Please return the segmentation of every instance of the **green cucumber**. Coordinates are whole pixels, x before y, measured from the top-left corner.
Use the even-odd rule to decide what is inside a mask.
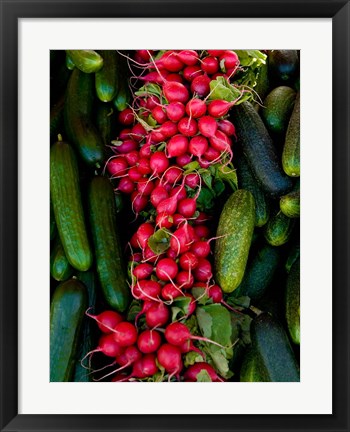
[[[260,116],[249,102],[244,102],[232,109],[234,117],[233,120],[236,127],[237,134],[246,157],[254,175],[261,185],[264,191],[275,197],[280,196],[289,192],[293,185],[291,179],[283,172],[276,149],[272,141]]]
[[[260,112],[264,122],[269,132],[277,134],[285,134],[294,105],[296,96],[296,92],[292,88],[285,86],[279,86],[272,90],[265,99],[263,104],[264,106]]]
[[[100,283],[105,299],[109,306],[118,311],[123,312],[127,309],[130,298],[130,290],[127,283],[126,267],[124,263],[124,253],[121,246],[117,228],[116,210],[116,206],[113,187],[108,178],[97,176],[92,179],[89,190],[89,197],[90,219],[96,258],[96,265]]]
[[[268,220],[270,211],[268,201],[264,193],[261,189],[258,183],[252,173],[248,163],[244,155],[240,155],[237,160],[237,164],[236,166],[238,175],[238,179],[240,188],[247,190],[251,192],[254,198],[255,204],[255,226],[258,227],[265,225]]]
[[[50,269],[51,275],[55,280],[60,281],[64,281],[71,277],[73,273],[73,269],[70,264],[66,256],[59,236],[57,236],[50,258]]]
[[[71,57],[68,53],[67,51],[66,53],[66,66],[68,70],[73,71],[71,70],[75,69],[75,65]]]
[[[119,72],[118,77],[118,92],[114,99],[113,98],[113,103],[115,107],[118,111],[122,111],[128,107],[131,100],[131,96],[129,87],[128,82],[128,69],[126,59],[122,56],[118,54],[118,67],[119,65],[118,72]]]
[[[251,326],[252,347],[256,354],[255,359],[256,367],[260,374],[264,377],[264,381],[273,382],[300,382],[299,368],[288,338],[281,324],[270,315],[266,313],[262,313],[253,320]]]
[[[220,216],[217,232],[217,237],[221,237],[216,240],[215,249],[215,264],[216,280],[224,292],[229,293],[235,290],[241,282],[245,271],[247,260],[254,230],[255,218],[255,209],[254,198],[250,191],[239,189],[231,195],[225,204]]]
[[[92,254],[89,243],[85,223],[79,183],[79,176],[76,158],[73,150],[69,143],[58,141],[51,147],[50,160],[50,189],[55,219],[59,235],[67,258],[71,265],[78,270],[85,271],[89,269],[92,263]]]
[[[83,72],[89,74],[89,73],[98,72],[103,66],[103,59],[100,54],[95,51],[91,50],[66,50],[66,52],[76,67]]]
[[[101,136],[103,142],[105,146],[111,146],[112,136],[114,132],[114,125],[117,124],[117,120],[114,115],[114,109],[111,104],[107,103],[98,102],[96,105],[95,114],[95,122]]]
[[[57,136],[60,131],[60,129],[63,125],[63,115],[65,99],[63,95],[51,108],[50,111],[50,138],[51,142],[55,142],[57,140]]]
[[[269,52],[268,56],[269,64],[269,72],[271,75],[277,82],[282,83],[289,82],[294,78],[298,71],[299,64],[299,60],[298,55],[296,50],[274,50]]]
[[[95,83],[96,93],[99,99],[103,102],[111,102],[116,95],[118,91],[118,53],[114,50],[105,50],[99,52],[103,58],[103,66],[95,75]]]
[[[87,305],[87,296],[86,287],[79,281],[74,278],[60,284],[56,289],[52,299],[50,313],[50,382],[66,382],[72,380],[77,353],[78,344],[81,332],[81,328],[82,322]]]
[[[298,191],[293,191],[286,195],[281,197],[280,200],[280,208],[284,215],[285,214],[287,217],[292,218],[299,218],[300,216],[300,190],[296,190]]]
[[[262,375],[262,371],[258,367],[256,359],[256,352],[250,347],[245,354],[243,360],[240,371],[240,382],[262,382],[267,381],[267,377]]]
[[[267,224],[264,228],[264,235],[266,240],[270,245],[275,246],[280,246],[288,242],[291,236],[294,226],[294,220],[286,216],[280,211],[279,211],[270,218]]]
[[[285,303],[286,307],[285,311],[288,330],[292,340],[295,344],[300,345],[300,258],[298,258],[292,266],[288,275],[286,286],[286,298]]]
[[[89,370],[81,365],[81,359],[89,352],[95,348],[95,322],[90,318],[85,315],[83,319],[80,342],[77,352],[77,360],[75,366],[73,382],[88,382],[92,381],[92,375]],[[88,307],[94,309],[96,304],[97,278],[94,271],[90,270],[86,272],[77,272],[77,278],[86,285],[88,296]]]
[[[92,122],[94,85],[94,79],[92,75],[83,73],[76,68],[72,73],[68,84],[64,112],[64,116],[65,128],[69,139],[76,147],[81,157],[87,164],[91,165],[102,166],[104,159],[104,147],[102,139],[96,127]]]
[[[265,63],[260,66],[258,75],[256,80],[256,84],[254,88],[254,90],[260,98],[259,103],[262,104],[269,91],[270,86],[270,82],[268,72],[268,58],[267,58]],[[258,109],[261,109],[259,104],[257,104]]]
[[[54,217],[53,207],[51,197],[50,198],[50,241],[52,241],[56,236],[56,231],[57,231],[55,218]]]
[[[298,259],[300,256],[300,241],[296,241],[290,248],[289,252],[285,265],[285,270],[289,273],[293,265]]]
[[[289,122],[284,144],[282,156],[282,162],[283,168],[285,172],[288,176],[295,177],[300,177],[300,93],[298,93],[292,114]]]
[[[266,292],[272,282],[278,268],[281,262],[281,255],[279,250],[269,245],[264,245],[256,254],[248,265],[242,282],[234,293],[234,295],[238,297],[243,296],[248,296],[253,301],[260,299]]]

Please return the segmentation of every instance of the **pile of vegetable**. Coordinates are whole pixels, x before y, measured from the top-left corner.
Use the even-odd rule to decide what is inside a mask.
[[[51,111],[50,126],[51,144],[50,171],[51,201],[51,284],[50,367],[51,381],[299,381],[300,308],[299,301],[300,132],[299,107],[299,53],[295,51],[222,50],[140,51],[77,51],[51,52]]]

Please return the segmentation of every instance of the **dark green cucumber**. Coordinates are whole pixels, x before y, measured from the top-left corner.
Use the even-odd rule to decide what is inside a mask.
[[[92,375],[89,370],[81,365],[81,360],[85,355],[96,347],[95,333],[96,325],[92,319],[85,315],[83,319],[80,342],[77,353],[77,360],[75,365],[73,381],[76,382],[88,382],[92,381]],[[77,272],[77,278],[86,285],[88,296],[88,308],[92,308],[93,311],[96,303],[97,279],[94,271],[90,270],[86,272]]]
[[[299,259],[300,255],[300,242],[296,242],[291,246],[285,265],[286,272],[289,273],[294,263]]]
[[[105,146],[111,146],[112,135],[114,132],[114,126],[117,122],[116,116],[113,115],[115,110],[111,104],[107,103],[97,102],[95,109],[95,122],[101,136],[103,142]]]
[[[92,263],[92,255],[89,243],[85,224],[79,184],[79,176],[76,158],[73,149],[68,143],[58,141],[51,147],[50,160],[50,190],[56,223],[60,238],[67,258],[71,265],[78,270],[85,271],[89,269]]]
[[[50,382],[64,382],[72,380],[77,353],[79,338],[80,338],[82,322],[87,305],[87,296],[86,287],[79,281],[74,278],[60,284],[56,289],[52,298],[50,314]]]
[[[264,245],[256,254],[247,267],[244,277],[241,284],[233,294],[238,297],[243,296],[248,296],[253,301],[260,299],[265,293],[269,287],[281,262],[281,255],[278,249],[269,245]]]
[[[245,354],[243,360],[240,372],[240,382],[266,382],[268,378],[262,375],[263,370],[261,371],[258,367],[256,359],[256,352],[250,347]]]
[[[267,96],[264,101],[264,106],[260,112],[264,122],[269,132],[279,134],[285,134],[294,105],[296,96],[296,92],[292,88],[285,86],[279,86],[272,90]]]
[[[293,186],[291,179],[283,172],[276,149],[272,141],[260,116],[249,102],[244,102],[232,109],[234,117],[234,123],[236,127],[237,135],[240,141],[245,155],[254,175],[259,182],[264,191],[275,197],[280,196],[288,192]]]
[[[295,177],[300,177],[300,93],[298,93],[292,114],[289,122],[284,145],[282,156],[282,162],[283,168],[285,172],[288,176]]]
[[[280,246],[286,243],[290,239],[294,226],[294,220],[286,216],[280,211],[279,211],[270,218],[267,224],[264,228],[264,235],[266,240],[270,245],[275,246]]]
[[[57,139],[57,135],[61,132],[60,129],[63,125],[63,112],[64,108],[65,98],[63,95],[52,107],[50,110],[50,138],[51,142],[55,142]]]
[[[256,84],[254,88],[254,90],[260,98],[259,102],[261,105],[262,104],[269,91],[270,86],[270,82],[268,72],[268,58],[267,58],[265,63],[260,66],[258,75],[256,80]],[[260,107],[259,103],[258,105],[257,103],[257,107]]]
[[[91,182],[89,190],[89,196],[90,218],[96,257],[96,265],[100,283],[105,299],[110,307],[120,312],[124,312],[128,306],[130,298],[130,290],[127,283],[126,267],[124,263],[124,254],[121,246],[117,228],[116,210],[116,206],[113,187],[108,178],[96,176]]]
[[[51,275],[55,280],[60,281],[64,281],[71,277],[73,273],[73,269],[70,264],[66,256],[59,236],[57,236],[50,258],[50,269]]]
[[[238,179],[240,188],[247,190],[251,192],[254,198],[255,204],[255,226],[260,227],[266,224],[269,217],[270,210],[268,201],[264,193],[261,189],[260,186],[255,178],[252,173],[248,163],[244,155],[240,155],[237,159],[237,166]]]
[[[105,50],[99,52],[103,58],[103,66],[95,75],[95,86],[97,95],[99,99],[103,102],[111,102],[116,95],[118,91],[118,53],[114,50]]]
[[[253,195],[248,191],[240,189],[231,195],[225,204],[221,214],[217,230],[217,236],[222,238],[216,239],[215,250],[215,278],[225,293],[229,293],[233,291],[238,287],[242,280],[245,270],[254,229],[255,219],[255,207]]]
[[[300,190],[296,190],[298,191],[293,191],[286,195],[281,197],[280,200],[280,208],[284,215],[285,214],[287,217],[292,218],[296,218],[300,217]]]
[[[298,71],[299,63],[298,55],[296,50],[274,50],[269,52],[268,56],[269,64],[269,71],[272,77],[278,82],[288,82],[294,78]]]
[[[260,374],[264,377],[264,381],[273,382],[300,382],[299,368],[295,357],[287,336],[283,328],[279,322],[266,313],[262,313],[254,319],[251,325],[251,330],[252,346],[256,353],[255,362],[256,360],[256,367]]]
[[[300,259],[298,258],[292,266],[288,275],[286,287],[286,310],[285,310],[287,325],[290,336],[292,340],[295,344],[300,345]]]
[[[103,66],[103,59],[100,54],[95,51],[91,50],[67,50],[66,52],[76,67],[83,72],[88,74],[89,73],[98,72]]]
[[[117,94],[113,100],[114,105],[118,111],[122,111],[128,107],[131,100],[131,96],[129,87],[128,82],[128,69],[126,59],[122,56],[118,54],[118,90]]]
[[[92,122],[93,106],[94,84],[94,77],[75,69],[72,73],[68,84],[65,104],[64,115],[65,128],[69,139],[76,147],[80,155],[85,162],[90,165],[95,165],[102,166],[104,158],[104,148],[102,139],[96,127]]]
[[[51,241],[55,238],[56,234],[56,222],[54,216],[53,207],[51,197],[50,198],[50,239]]]
[[[68,53],[67,51],[66,54],[66,66],[68,70],[72,71],[75,67],[75,65],[71,57]]]

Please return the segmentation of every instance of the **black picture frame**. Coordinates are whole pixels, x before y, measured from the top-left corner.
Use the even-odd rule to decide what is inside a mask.
[[[349,30],[350,5],[346,0],[296,0],[292,1],[264,0],[239,1],[231,0],[205,1],[186,0],[140,1],[86,1],[72,0],[68,1],[0,0],[1,28],[1,132],[0,161],[1,166],[0,221],[0,276],[1,280],[0,303],[1,310],[0,383],[1,388],[0,423],[1,431],[158,431],[219,431],[223,430],[246,431],[338,431],[349,431],[349,272],[348,268],[349,250]],[[114,415],[18,415],[18,380],[17,371],[18,349],[17,345],[18,333],[17,287],[18,283],[18,165],[17,128],[18,18],[62,18],[67,17],[75,18],[132,17],[180,17],[291,18],[331,18],[333,25],[333,57],[328,60],[333,62],[333,415]],[[317,61],[315,61],[315,73],[323,73],[317,70]],[[317,147],[317,142],[309,144]]]

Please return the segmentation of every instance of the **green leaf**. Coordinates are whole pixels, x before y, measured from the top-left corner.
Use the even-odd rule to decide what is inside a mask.
[[[170,244],[170,235],[168,231],[164,228],[157,230],[153,235],[149,237],[148,241],[148,245],[155,254],[158,255],[164,252],[169,248]]]
[[[196,314],[199,326],[203,336],[216,342],[224,346],[231,346],[231,336],[232,332],[230,314],[227,309],[220,304],[211,304],[205,306],[197,307]]]
[[[216,177],[222,180],[230,185],[234,191],[238,189],[238,180],[236,170],[232,165],[233,164],[226,165],[228,166],[218,165],[217,168],[216,173]]]
[[[212,382],[212,381],[208,372],[204,369],[203,369],[198,373],[196,378],[197,382]]]
[[[196,287],[194,286],[191,291],[192,294],[197,301],[197,302],[199,305],[203,305],[207,304],[209,300],[211,300],[206,291],[204,287]]]
[[[185,354],[184,359],[184,365],[186,368],[198,362],[203,362],[204,360],[202,356],[198,353],[194,351],[190,351],[190,352]]]
[[[210,83],[210,100],[218,100],[216,99],[224,100],[228,102],[232,102],[237,100],[241,95],[241,91],[230,84],[228,82],[224,77],[219,76],[216,80],[212,80]]]
[[[222,180],[221,179],[217,179],[214,184],[213,189],[216,195],[216,196],[220,196],[224,191],[225,190],[225,186]]]
[[[205,212],[209,211],[214,207],[215,203],[214,199],[216,195],[207,188],[203,186],[199,195],[197,199],[197,208],[199,211],[203,211]]]
[[[135,320],[137,314],[142,310],[141,301],[133,299],[131,303],[127,313],[127,321],[131,322]]]
[[[188,316],[189,312],[189,305],[191,301],[190,297],[183,296],[177,298],[173,301],[171,309],[172,311],[172,321]]]
[[[198,170],[200,167],[198,161],[193,161],[183,167],[185,170],[184,175],[185,173],[185,175],[193,172],[194,171]]]
[[[202,179],[206,185],[209,189],[212,189],[212,182],[213,178],[211,172],[207,170],[203,170],[205,171],[201,173],[201,175]]]

